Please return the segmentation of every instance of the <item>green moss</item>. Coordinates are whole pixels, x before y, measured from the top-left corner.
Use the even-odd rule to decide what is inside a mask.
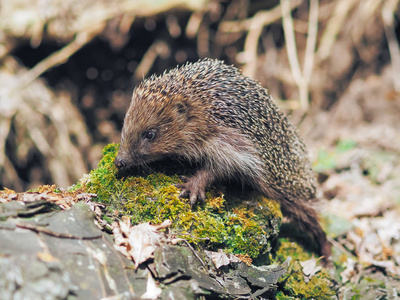
[[[309,282],[305,283],[302,268],[299,262],[295,262],[290,269],[285,286],[285,290],[286,294],[292,297],[296,297],[300,299],[331,299],[335,294],[331,289],[331,282],[329,278],[328,274],[326,270],[321,270],[318,276],[312,276]]]
[[[103,157],[99,164],[97,169],[93,170],[86,176],[74,188],[83,188],[86,192],[98,194],[98,201],[108,204],[108,220],[125,215],[130,216],[133,224],[145,222],[160,223],[167,219],[172,221],[171,231],[179,237],[184,238],[195,245],[213,250],[222,249],[230,253],[248,255],[253,259],[270,251],[270,241],[277,236],[281,218],[281,212],[277,203],[255,194],[245,197],[228,193],[229,202],[222,193],[214,190],[208,191],[205,203],[197,205],[192,211],[188,199],[179,199],[179,191],[173,184],[181,182],[177,175],[169,176],[162,173],[140,174],[142,176],[128,176],[118,179],[117,170],[113,163],[119,148],[119,144],[110,144],[103,149]]]
[[[277,299],[331,299],[336,294],[332,289],[332,283],[329,275],[326,269],[322,269],[314,276],[312,276],[308,282],[305,281],[302,266],[300,265],[300,261],[306,261],[313,257],[302,248],[302,247],[295,243],[282,239],[280,242],[280,246],[275,258],[277,263],[283,263],[285,259],[289,256],[293,259],[287,272],[286,276],[280,279],[280,283],[282,286],[282,291],[277,294]]]

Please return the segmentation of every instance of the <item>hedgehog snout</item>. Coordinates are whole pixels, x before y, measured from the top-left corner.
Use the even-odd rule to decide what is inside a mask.
[[[118,157],[114,160],[115,167],[116,166],[119,171],[122,171],[126,170],[127,166],[127,162],[123,159]]]

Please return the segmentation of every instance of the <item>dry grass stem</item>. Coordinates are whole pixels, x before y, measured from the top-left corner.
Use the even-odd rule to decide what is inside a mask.
[[[399,3],[399,0],[388,0],[384,5],[381,12],[382,17],[389,50],[390,51],[392,71],[393,75],[393,82],[394,88],[396,92],[400,93],[400,53],[399,42],[397,39],[395,30],[394,25],[395,20],[394,19],[394,14],[395,10]]]
[[[309,18],[308,27],[308,31],[306,47],[304,63],[303,70],[303,76],[308,86],[311,78],[314,62],[314,57],[316,45],[318,29],[318,20],[319,4],[319,0],[310,0]]]
[[[293,77],[299,89],[301,109],[304,111],[309,108],[309,102],[308,95],[309,91],[308,87],[311,76],[313,64],[318,24],[318,0],[310,0],[310,9],[307,41],[303,72],[301,70],[297,53],[297,49],[292,16],[291,18],[290,0],[280,0],[283,20],[283,27],[285,35],[286,47],[289,62]]]
[[[231,33],[247,31],[253,30],[259,27],[264,27],[270,24],[279,20],[282,16],[282,12],[280,6],[279,6],[267,11],[260,11],[256,13],[253,17],[243,20],[235,21],[224,21],[220,24],[219,31],[226,33]],[[304,1],[300,0],[290,1],[290,10],[292,10],[300,5]]]
[[[244,46],[244,50],[237,58],[239,62],[244,64],[242,68],[244,74],[251,77],[255,77],[257,69],[258,45],[264,27],[278,20],[282,17],[282,12],[280,6],[278,6],[268,11],[261,11],[255,14],[252,18],[241,21],[226,21],[221,23],[220,28],[221,32],[238,32],[242,30],[248,30]],[[290,11],[300,5],[301,1],[292,1],[290,4]]]
[[[204,12],[202,11],[196,11],[191,15],[186,26],[185,33],[186,36],[191,39],[195,37],[197,34],[199,30],[204,14]]]
[[[255,15],[252,19],[251,25],[246,38],[244,46],[244,52],[240,53],[239,59],[241,63],[245,63],[242,69],[244,74],[253,78],[257,69],[257,55],[258,43],[263,29],[264,23],[266,19],[266,15],[265,12],[260,12]]]
[[[92,31],[88,32],[84,32],[78,33],[76,37],[73,41],[63,48],[44,59],[24,74],[22,76],[18,85],[17,90],[22,89],[28,85],[36,79],[45,72],[54,67],[63,63],[67,62],[70,57],[85,45],[95,36],[104,29],[105,24],[101,25]]]
[[[354,25],[351,29],[351,36],[355,44],[359,42],[363,34],[367,27],[366,24],[375,18],[375,17],[379,11],[379,7],[387,0],[364,0],[359,3],[357,9],[355,13],[356,16],[350,19]],[[359,26],[359,24],[363,24],[363,26]]]
[[[340,0],[335,7],[335,9],[330,19],[322,36],[316,56],[320,62],[326,59],[331,55],[331,51],[334,44],[340,31],[343,27],[343,23],[344,23],[348,14],[353,7],[359,3],[357,0]]]
[[[159,55],[163,56],[167,56],[168,55],[170,51],[168,46],[165,42],[158,40],[156,40],[148,49],[144,55],[141,61],[137,67],[133,76],[135,80],[141,80],[148,75],[148,74],[156,59]]]
[[[304,87],[303,78],[301,71],[297,53],[297,49],[294,32],[293,20],[291,15],[290,4],[290,0],[280,0],[282,12],[282,18],[284,34],[285,34],[286,48],[287,53],[291,70],[295,81],[299,88],[300,92],[300,99],[303,107],[305,109],[303,101],[304,91],[302,88]],[[306,103],[308,103],[308,96],[306,98]],[[308,104],[306,105],[308,108]]]

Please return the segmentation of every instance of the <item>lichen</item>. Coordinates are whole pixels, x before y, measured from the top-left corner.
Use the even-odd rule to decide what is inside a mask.
[[[97,201],[107,204],[108,208],[108,220],[128,214],[134,224],[145,222],[160,223],[167,219],[172,220],[171,232],[193,244],[198,247],[214,250],[222,249],[233,254],[247,255],[254,259],[269,252],[272,239],[277,236],[282,216],[277,202],[265,198],[257,194],[250,194],[245,197],[227,193],[227,196],[217,189],[212,189],[207,192],[205,203],[197,205],[192,210],[188,199],[180,199],[179,194],[179,189],[173,185],[181,182],[177,175],[168,176],[161,172],[145,173],[138,175],[119,178],[116,168],[113,163],[119,148],[119,144],[111,144],[104,147],[102,160],[98,163],[98,168],[93,170],[72,188],[81,188],[89,193],[94,193],[98,195]]]

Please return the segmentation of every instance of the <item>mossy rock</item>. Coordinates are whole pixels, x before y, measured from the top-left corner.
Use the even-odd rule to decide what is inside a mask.
[[[117,217],[124,215],[130,216],[133,224],[145,222],[160,223],[167,219],[172,221],[171,232],[197,246],[201,249],[217,250],[222,249],[227,252],[247,256],[253,259],[261,259],[263,264],[268,263],[272,240],[277,237],[282,217],[279,204],[251,191],[247,194],[232,192],[223,187],[219,189],[215,187],[208,191],[205,203],[201,203],[191,209],[188,199],[179,199],[179,189],[173,185],[181,182],[177,174],[166,174],[165,170],[146,171],[140,170],[135,175],[131,175],[120,178],[113,163],[119,148],[119,144],[109,144],[103,150],[103,157],[97,168],[82,178],[79,184],[72,188],[82,187],[86,192],[98,194],[98,201],[108,205],[108,216],[110,222]],[[177,168],[179,172],[179,164],[177,164]]]
[[[284,277],[280,278],[279,282],[282,288],[280,292],[276,295],[276,299],[280,300],[301,299],[317,299],[322,300],[335,299],[336,291],[333,290],[334,282],[331,278],[327,270],[316,265],[315,274],[308,276],[304,271],[301,262],[316,260],[313,255],[303,249],[303,247],[296,243],[283,238],[279,240],[279,243],[277,251],[274,256],[274,262],[280,264],[284,262],[288,257],[292,257],[292,262],[289,266],[288,271]]]
[[[233,188],[221,186],[214,187],[208,190],[205,203],[201,203],[191,209],[188,199],[179,199],[179,190],[173,185],[181,182],[179,175],[187,175],[187,171],[178,164],[172,166],[152,166],[153,171],[138,170],[135,174],[119,177],[114,161],[119,148],[119,144],[109,144],[103,150],[103,157],[97,168],[84,177],[74,188],[83,188],[86,192],[98,194],[98,201],[107,204],[108,208],[107,217],[110,222],[119,217],[126,215],[130,217],[134,225],[144,222],[160,223],[167,219],[173,221],[170,231],[178,237],[185,239],[201,251],[206,249],[216,251],[220,249],[226,252],[236,254],[244,261],[262,266],[273,264],[283,265],[288,257],[292,258],[287,274],[279,280],[276,299],[332,299],[336,293],[332,289],[332,282],[326,269],[321,269],[306,282],[300,262],[312,259],[312,254],[306,251],[298,244],[281,238],[275,245],[272,253],[272,242],[277,240],[282,218],[279,204],[254,192],[242,193]]]
[[[238,192],[232,186],[216,186],[208,190],[206,202],[197,205],[191,210],[188,199],[179,199],[179,191],[173,184],[181,182],[178,175],[187,173],[178,163],[173,166],[156,168],[152,171],[139,171],[134,175],[119,177],[113,163],[119,147],[117,144],[110,144],[103,149],[103,157],[97,168],[83,177],[79,183],[66,191],[53,186],[43,186],[34,191],[33,195],[47,194],[50,198],[77,197],[85,192],[97,194],[97,201],[105,203],[107,208],[102,217],[110,222],[125,216],[130,216],[133,225],[145,222],[160,223],[168,219],[172,221],[172,226],[168,230],[177,236],[185,239],[197,248],[200,256],[204,249],[217,251],[221,250],[235,254],[249,266],[252,262],[259,267],[252,266],[244,269],[243,265],[216,270],[215,276],[205,272],[202,276],[214,278],[216,276],[226,277],[229,282],[233,280],[236,289],[239,281],[247,284],[254,293],[254,298],[262,292],[274,294],[276,299],[330,299],[336,294],[332,289],[332,282],[326,270],[319,269],[311,276],[305,276],[303,268],[299,262],[309,260],[312,255],[297,244],[285,239],[277,239],[282,217],[279,205],[275,202],[253,192]],[[6,190],[2,192],[6,199],[11,192],[13,199],[24,199],[33,193],[17,195],[14,191]],[[276,279],[272,284],[259,284],[265,281],[265,271]],[[237,297],[226,292],[222,292],[228,299]],[[88,227],[78,222],[74,221],[74,226]],[[202,282],[204,290],[209,291],[209,287]],[[188,257],[188,264],[192,265],[191,259]],[[248,293],[240,289],[239,294]],[[272,241],[275,241],[272,252]],[[175,291],[176,287],[168,286]],[[190,274],[185,274],[194,280]],[[221,286],[219,280],[217,286]]]

